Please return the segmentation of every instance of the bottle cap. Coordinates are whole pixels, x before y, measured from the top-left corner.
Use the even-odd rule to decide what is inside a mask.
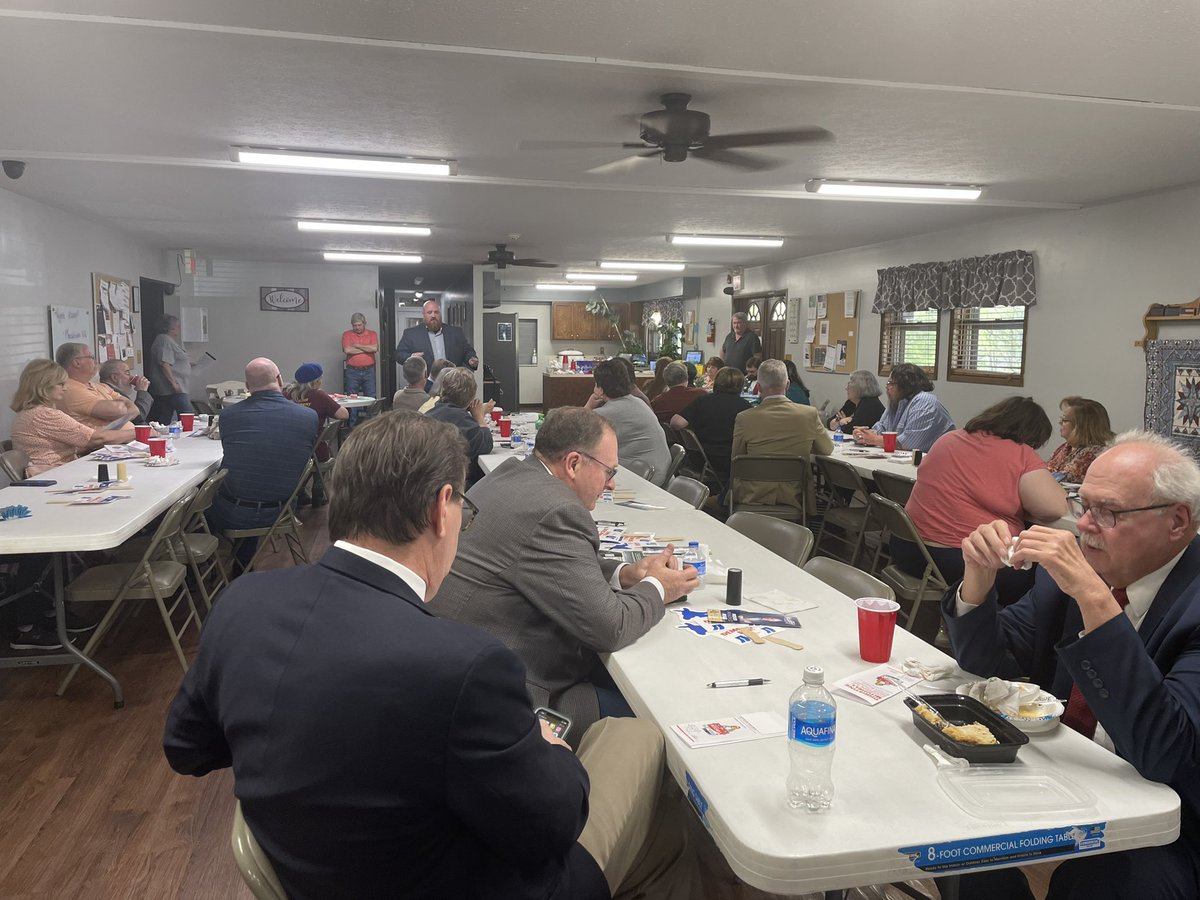
[[[805,667],[803,675],[803,683],[810,685],[824,685],[824,672],[822,667],[817,665],[810,665]]]

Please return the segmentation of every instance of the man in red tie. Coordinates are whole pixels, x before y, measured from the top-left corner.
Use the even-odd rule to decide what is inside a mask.
[[[1182,800],[1181,837],[1171,845],[1067,860],[1054,872],[1048,899],[1200,897],[1200,537],[1200,467],[1186,451],[1163,437],[1141,432],[1123,433],[1090,467],[1071,510],[1078,515],[1079,538],[1064,530],[1034,526],[1019,535],[1015,545],[1004,522],[985,523],[963,541],[965,578],[944,597],[943,608],[954,654],[962,668],[981,675],[1028,677],[1069,704],[1063,722],[1128,761],[1145,778],[1171,785]],[[964,877],[962,897],[1032,897],[1016,869]],[[993,586],[998,569],[1030,562],[1040,565],[1034,588],[1015,604],[999,610]]]

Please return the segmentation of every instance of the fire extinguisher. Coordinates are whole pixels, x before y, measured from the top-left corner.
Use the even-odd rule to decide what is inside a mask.
[[[708,344],[715,344],[716,338],[716,320],[710,316],[707,323],[706,338]]]

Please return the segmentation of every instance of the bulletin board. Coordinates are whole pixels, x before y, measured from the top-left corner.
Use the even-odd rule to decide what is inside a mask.
[[[140,315],[137,309],[133,286],[130,281],[98,273],[93,273],[93,299],[95,311],[95,327],[96,337],[95,354],[99,363],[109,360],[118,359],[128,360],[135,365],[141,365],[141,345],[137,334]]]
[[[803,343],[804,367],[809,372],[848,373],[857,368],[858,305],[861,299],[861,291],[844,291],[825,294],[810,295],[803,306],[801,323],[805,330]]]

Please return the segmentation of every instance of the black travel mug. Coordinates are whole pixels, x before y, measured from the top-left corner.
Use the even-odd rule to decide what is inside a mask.
[[[108,464],[102,463],[98,465],[98,472],[97,481],[102,484],[110,481]]]
[[[740,606],[742,601],[742,570],[738,568],[729,568],[727,575],[727,591],[726,604],[732,606]]]

